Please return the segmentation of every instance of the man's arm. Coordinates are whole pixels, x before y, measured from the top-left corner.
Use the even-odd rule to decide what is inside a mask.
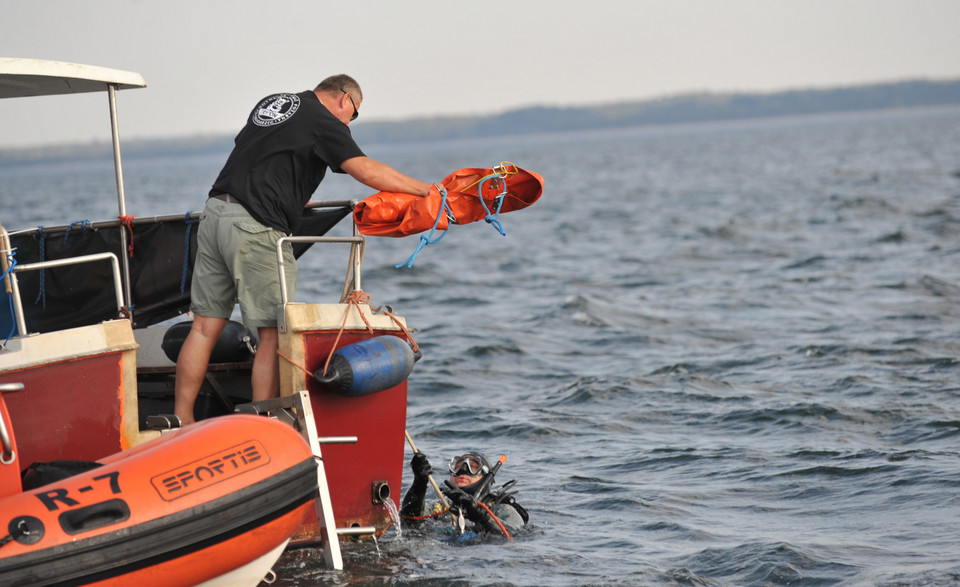
[[[400,515],[405,518],[410,522],[416,522],[415,518],[423,516],[424,503],[428,480],[432,472],[432,468],[427,458],[423,453],[418,451],[414,455],[411,461],[411,469],[414,474],[413,483],[404,496],[401,504]]]
[[[340,168],[361,183],[378,191],[406,193],[423,197],[427,196],[431,186],[425,183],[400,173],[388,165],[363,156],[350,158],[341,164]]]

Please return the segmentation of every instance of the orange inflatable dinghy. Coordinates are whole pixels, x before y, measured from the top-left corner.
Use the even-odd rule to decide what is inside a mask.
[[[0,559],[0,585],[90,584],[105,585],[194,585],[212,580],[231,585],[257,585],[278,557],[314,501],[317,490],[317,466],[308,445],[292,427],[261,416],[231,415],[203,421],[102,460],[90,471],[19,493],[19,480],[10,480],[14,490],[0,500]],[[4,447],[13,452],[11,437],[4,435]],[[8,457],[0,466],[15,466]]]
[[[434,186],[427,198],[400,193],[382,192],[369,196],[354,207],[354,219],[360,233],[372,236],[402,237],[430,230],[447,230],[450,223],[465,224],[483,219],[491,223],[503,234],[496,215],[528,207],[538,200],[543,191],[543,179],[539,174],[522,169],[507,161],[493,168],[466,168],[453,172],[444,179],[441,186]]]

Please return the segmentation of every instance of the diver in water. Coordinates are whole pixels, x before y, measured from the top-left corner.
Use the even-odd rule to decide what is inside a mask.
[[[429,507],[425,503],[428,480],[432,482],[432,468],[426,456],[420,452],[415,452],[410,464],[414,475],[413,483],[403,498],[400,515],[409,524],[416,524],[424,520],[452,514],[461,536],[467,531],[467,521],[472,525],[471,530],[479,534],[489,533],[511,537],[528,523],[529,516],[525,509],[516,502],[510,489],[514,484],[514,479],[495,490],[491,490],[495,474],[503,461],[503,457],[493,468],[481,452],[469,452],[453,458],[448,465],[450,476],[444,489],[435,488],[443,494],[442,502]]]

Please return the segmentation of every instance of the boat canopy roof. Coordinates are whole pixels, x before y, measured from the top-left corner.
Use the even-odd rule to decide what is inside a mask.
[[[142,76],[138,73],[80,64],[44,60],[0,57],[0,98],[12,98],[92,92],[106,91],[110,85],[114,85],[119,89],[146,87],[146,83]]]

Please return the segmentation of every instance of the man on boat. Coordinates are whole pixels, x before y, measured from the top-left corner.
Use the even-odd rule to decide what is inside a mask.
[[[509,490],[516,481],[512,480],[496,490],[491,490],[499,463],[493,467],[481,452],[472,451],[453,458],[448,465],[450,476],[443,491],[443,502],[430,506],[424,505],[428,481],[432,481],[432,468],[426,456],[417,451],[410,462],[414,477],[410,488],[403,498],[400,513],[402,518],[409,524],[416,524],[427,519],[444,517],[450,512],[462,536],[467,530],[466,522],[471,523],[471,531],[481,534],[491,534],[512,537],[530,520],[527,511],[518,504]]]
[[[195,318],[177,360],[175,391],[176,401],[175,412],[183,425],[194,422],[194,405],[205,375],[213,348],[238,301],[244,324],[258,332],[259,345],[252,367],[252,401],[258,401],[279,396],[277,308],[280,302],[279,274],[276,257],[276,240],[293,233],[300,227],[303,210],[329,169],[338,173],[346,173],[371,189],[427,197],[432,186],[403,174],[385,164],[366,157],[353,139],[348,126],[357,118],[363,96],[357,81],[343,74],[326,78],[311,91],[274,94],[263,99],[249,114],[246,124],[235,139],[234,148],[209,193],[198,234],[198,248],[191,290],[191,309]],[[288,293],[293,296],[297,270],[289,242],[284,253]]]

